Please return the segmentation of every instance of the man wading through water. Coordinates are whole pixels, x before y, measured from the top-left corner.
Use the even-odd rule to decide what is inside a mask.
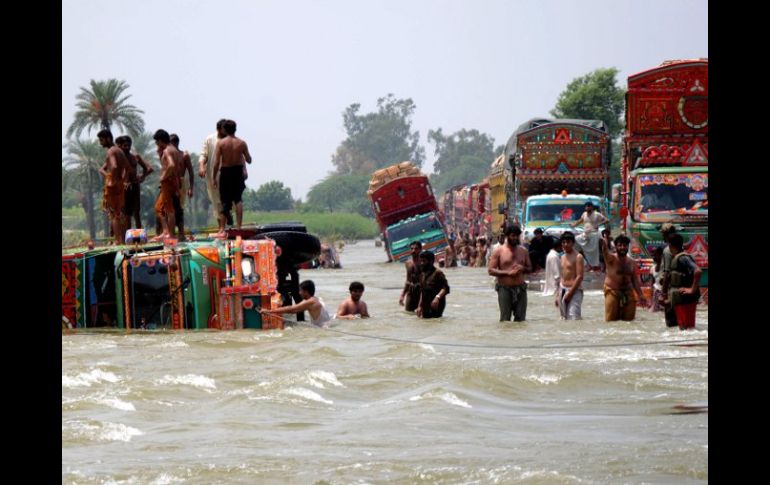
[[[413,241],[410,245],[412,260],[405,263],[406,271],[406,280],[405,285],[399,300],[399,305],[405,306],[405,310],[409,312],[414,312],[417,308],[420,298],[420,279],[421,271],[419,261],[419,256],[422,250],[422,243],[419,241]]]
[[[500,321],[510,321],[512,313],[514,321],[524,321],[526,317],[527,299],[524,274],[531,272],[532,267],[528,251],[519,245],[521,230],[518,225],[506,226],[504,232],[505,238],[505,244],[501,245],[494,249],[488,265],[488,274],[497,277],[497,283],[495,287],[498,294],[498,302],[500,310]]]

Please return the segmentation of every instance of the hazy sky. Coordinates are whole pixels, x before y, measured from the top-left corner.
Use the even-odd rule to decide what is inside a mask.
[[[375,110],[377,99],[391,93],[400,98],[412,98],[416,105],[412,128],[419,130],[427,158],[424,169],[432,172],[434,146],[427,141],[427,130],[442,127],[446,135],[466,127],[494,136],[496,146],[504,143],[517,126],[531,117],[546,116],[569,81],[600,67],[618,67],[623,88],[628,76],[660,64],[663,60],[708,57],[708,5],[706,0],[408,0],[286,0],[134,0],[128,1],[62,0],[62,141],[74,114],[76,93],[91,80],[121,79],[129,83],[130,102],[144,111],[147,131],[162,128],[180,135],[182,149],[199,152],[205,136],[214,131],[216,120],[225,117],[238,121],[237,135],[248,142],[254,161],[247,184],[253,188],[276,178],[304,198],[309,188],[334,169],[330,157],[345,136],[341,113],[349,104],[359,102],[362,114]]]

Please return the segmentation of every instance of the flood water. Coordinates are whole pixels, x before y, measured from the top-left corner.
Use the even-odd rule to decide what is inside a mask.
[[[312,279],[331,312],[346,297],[348,284],[355,279],[366,284],[364,297],[374,318],[341,322],[327,330],[298,325],[281,331],[94,332],[62,335],[62,482],[87,484],[260,483],[691,483],[708,482],[708,311],[699,307],[695,331],[665,328],[662,314],[639,310],[635,322],[604,323],[602,292],[586,291],[582,321],[560,321],[552,298],[530,291],[526,323],[500,323],[493,281],[482,268],[454,268],[445,270],[451,287],[444,318],[424,321],[403,312],[397,303],[404,278],[403,265],[385,263],[385,253],[370,240],[347,245],[341,255],[343,270],[302,270],[301,279]]]

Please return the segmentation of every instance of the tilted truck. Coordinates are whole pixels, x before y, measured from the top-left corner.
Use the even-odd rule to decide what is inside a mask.
[[[708,59],[688,60],[666,61],[657,67],[629,76],[626,98],[626,124],[621,175],[624,186],[619,198],[624,230],[631,240],[629,254],[638,261],[643,274],[649,273],[652,263],[652,253],[656,247],[664,245],[659,226],[670,221],[684,238],[686,251],[691,254],[702,271],[700,286],[705,302],[707,302],[708,274]]]
[[[544,229],[545,234],[557,237],[568,229],[577,234],[583,230],[581,225],[577,230],[568,227],[582,215],[586,201],[592,201],[605,216],[608,212],[608,195],[610,154],[610,140],[605,123],[597,120],[549,119],[532,119],[521,125],[510,138],[505,149],[504,156],[512,170],[512,184],[508,198],[509,212],[522,229],[522,242],[526,244],[534,235],[534,230],[539,227]]]
[[[434,253],[438,262],[444,260],[448,241],[445,226],[427,176],[410,162],[406,161],[377,171],[373,174],[367,194],[371,201],[374,214],[380,229],[389,260],[404,262],[410,258],[409,244],[414,241],[421,241],[424,250],[428,250]]]

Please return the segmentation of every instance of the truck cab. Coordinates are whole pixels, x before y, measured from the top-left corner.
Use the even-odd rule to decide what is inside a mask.
[[[600,197],[596,196],[575,194],[567,194],[563,195],[541,195],[531,196],[526,200],[522,216],[522,243],[527,244],[534,236],[534,229],[542,228],[545,236],[560,237],[564,231],[570,231],[577,235],[583,232],[582,226],[573,229],[570,225],[579,219],[584,210],[586,202],[591,202],[606,216],[606,206]],[[605,226],[600,226],[601,231]]]
[[[421,241],[423,250],[430,251],[437,255],[437,260],[442,260],[449,243],[439,217],[434,211],[405,219],[387,227],[386,232],[388,243],[388,250],[393,261],[405,262],[411,258],[409,245],[414,241]]]

